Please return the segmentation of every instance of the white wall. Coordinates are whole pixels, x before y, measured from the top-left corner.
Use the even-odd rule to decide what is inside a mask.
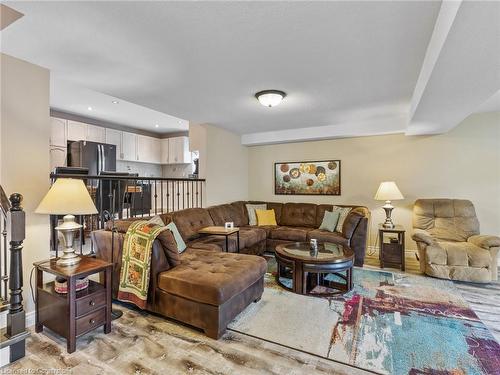
[[[200,125],[194,124],[190,124],[190,149],[199,151],[199,160],[200,178],[206,178],[206,189],[204,206],[220,204],[248,198],[248,148],[241,145],[241,140],[239,135],[211,125],[205,124]]]
[[[452,131],[443,135],[410,137],[402,135],[393,135],[342,139],[249,147],[249,198],[255,200],[350,204],[366,205],[373,213],[372,228],[378,223],[382,222],[385,214],[380,207],[383,203],[372,199],[381,181],[388,180],[395,180],[406,199],[402,201],[395,201],[394,221],[403,225],[411,232],[412,205],[416,198],[463,198],[472,200],[475,205],[483,233],[500,235],[500,113],[485,113],[471,116]],[[326,159],[341,159],[341,196],[290,196],[274,195],[273,163],[282,161],[324,160]],[[415,249],[414,243],[407,235],[409,248]],[[370,244],[374,245],[374,235],[377,231],[373,230]]]
[[[1,72],[1,142],[0,146],[1,174],[0,182],[7,194],[18,192],[24,196],[23,206],[26,213],[26,238],[23,251],[24,281],[23,291],[25,309],[29,312],[34,310],[34,305],[30,294],[29,281],[30,272],[33,262],[49,258],[49,219],[47,215],[38,215],[33,212],[49,188],[49,146],[50,130],[49,107],[49,71],[43,68],[9,56],[0,54]]]

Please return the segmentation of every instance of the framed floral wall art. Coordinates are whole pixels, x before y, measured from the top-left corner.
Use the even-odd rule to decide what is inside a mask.
[[[341,160],[325,160],[323,161],[284,162],[278,162],[274,164],[275,180],[275,195],[341,195]]]

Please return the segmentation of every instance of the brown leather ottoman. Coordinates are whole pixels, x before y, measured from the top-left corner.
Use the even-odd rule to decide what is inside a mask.
[[[253,301],[259,300],[263,292],[263,277],[267,268],[267,262],[262,258],[257,256],[242,254],[225,253],[189,248],[181,256],[181,264],[158,275],[158,285],[156,289],[156,298],[157,308],[161,314],[197,327],[203,329],[207,336],[217,339],[225,332],[228,323],[249,305]]]

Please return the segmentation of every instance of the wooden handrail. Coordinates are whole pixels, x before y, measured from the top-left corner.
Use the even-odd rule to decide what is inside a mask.
[[[11,205],[4,190],[2,186],[0,184],[0,204],[3,215],[6,216],[9,211],[11,207]]]

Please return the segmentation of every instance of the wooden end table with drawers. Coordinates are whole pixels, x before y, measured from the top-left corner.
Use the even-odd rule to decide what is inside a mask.
[[[76,350],[76,338],[103,325],[105,334],[111,332],[111,286],[112,264],[102,260],[82,255],[80,262],[73,266],[60,266],[56,264],[57,258],[34,263],[36,270],[36,289],[35,293],[36,305],[36,317],[35,330],[38,334],[46,327],[63,337],[67,340],[67,350],[69,354]],[[43,272],[67,279],[68,294],[63,294],[55,292],[55,285],[54,281],[43,283]],[[81,291],[76,291],[76,283],[77,279],[104,272],[104,284],[89,279],[89,286]]]
[[[405,230],[403,226],[397,225],[393,228],[385,228],[383,224],[379,224],[379,242],[380,246],[379,259],[381,268],[387,266],[398,267],[401,271],[405,271]],[[386,241],[388,237],[390,241]]]

